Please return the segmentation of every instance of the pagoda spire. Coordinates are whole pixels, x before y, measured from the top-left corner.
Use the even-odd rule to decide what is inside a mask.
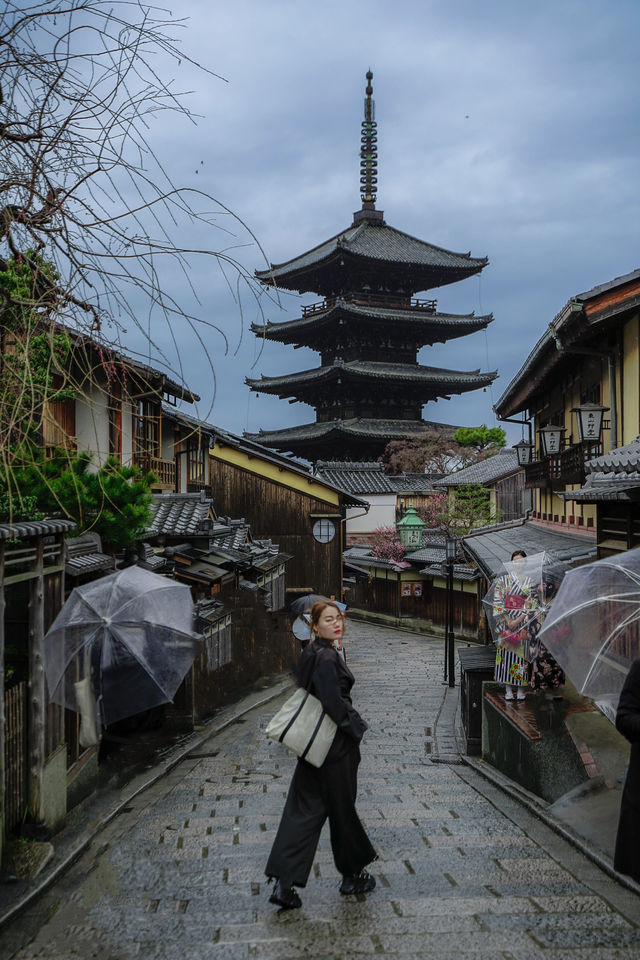
[[[373,74],[371,70],[366,73],[367,84],[364,105],[364,119],[361,125],[361,137],[360,188],[363,210],[368,209],[374,210],[377,193],[377,125],[375,119],[375,102],[372,97],[373,92],[372,83]]]
[[[361,209],[354,214],[354,225],[364,222],[383,223],[383,212],[376,209],[375,204],[377,196],[378,169],[377,138],[377,124],[375,120],[375,104],[372,84],[373,74],[370,69],[366,72],[367,85],[365,91],[366,95],[364,103],[364,119],[361,124],[360,171],[360,191],[362,203]]]

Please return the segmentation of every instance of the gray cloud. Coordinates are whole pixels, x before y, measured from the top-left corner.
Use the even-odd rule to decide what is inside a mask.
[[[491,259],[482,277],[434,292],[442,309],[496,314],[489,331],[421,353],[422,362],[469,369],[498,369],[501,377],[490,391],[427,406],[424,416],[449,422],[494,423],[491,408],[548,323],[572,295],[638,267],[639,153],[637,36],[640,25],[640,7],[635,0],[546,0],[534,5],[505,0],[385,3],[381,0],[303,4],[281,0],[241,0],[233,6],[186,0],[179,13],[190,18],[184,33],[184,48],[228,80],[228,84],[182,66],[175,87],[195,90],[189,102],[202,117],[196,126],[155,121],[153,143],[175,181],[201,188],[218,197],[250,225],[272,262],[280,262],[313,246],[347,226],[358,205],[358,146],[366,68],[373,68],[380,141],[380,207],[391,225],[430,242]],[[313,419],[311,408],[266,397],[249,397],[244,376],[273,375],[317,365],[317,357],[308,351],[257,343],[245,327],[260,314],[254,299],[244,291],[242,315],[219,270],[203,257],[195,263],[191,277],[201,302],[200,314],[227,331],[230,347],[226,356],[220,335],[205,334],[217,375],[217,392],[211,412],[212,383],[203,354],[186,332],[179,339],[188,383],[203,396],[202,414],[233,431],[284,426]],[[219,221],[238,235],[214,235],[219,248],[227,247],[251,272],[265,261],[244,230],[223,214]],[[262,309],[273,320],[295,315],[298,298],[284,293],[285,314],[263,296]],[[205,234],[193,237],[193,246],[213,244]],[[166,283],[178,283],[178,274],[168,268]]]

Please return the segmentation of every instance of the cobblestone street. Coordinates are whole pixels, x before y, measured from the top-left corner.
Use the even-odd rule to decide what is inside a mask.
[[[136,957],[164,960],[211,958],[222,960],[306,958],[337,960],[362,956],[534,960],[621,960],[640,956],[640,901],[532,815],[467,766],[449,762],[454,754],[452,698],[442,683],[442,642],[383,628],[349,622],[346,642],[349,660],[356,677],[354,703],[371,725],[363,743],[358,809],[381,859],[371,867],[379,885],[368,897],[341,897],[325,828],[301,910],[280,913],[268,903],[269,888],[262,874],[294,764],[283,749],[267,740],[263,730],[279,703],[269,704],[208,741],[165,778],[133,801],[129,809],[98,835],[90,850],[39,902],[3,931],[2,957],[119,960]]]

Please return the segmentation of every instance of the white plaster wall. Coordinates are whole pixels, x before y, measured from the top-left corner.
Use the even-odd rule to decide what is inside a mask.
[[[394,493],[360,496],[370,504],[369,512],[361,517],[362,508],[347,508],[346,529],[347,534],[355,534],[372,533],[381,526],[395,525],[396,496]]]
[[[109,455],[109,430],[108,401],[106,393],[97,385],[93,383],[76,401],[76,434],[78,451],[88,451],[94,454],[92,469],[97,469],[103,465]]]

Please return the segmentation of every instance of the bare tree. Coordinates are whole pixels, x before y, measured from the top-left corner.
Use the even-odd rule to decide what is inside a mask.
[[[257,242],[247,227],[221,203],[201,191],[176,187],[154,150],[150,135],[153,118],[167,110],[194,122],[184,94],[171,79],[183,63],[198,67],[179,46],[178,34],[186,25],[159,8],[130,0],[6,0],[0,16],[0,255],[25,282],[0,281],[0,324],[4,336],[11,323],[20,325],[21,361],[13,374],[23,381],[21,406],[1,411],[15,425],[34,394],[28,375],[28,341],[33,332],[68,327],[106,345],[120,345],[128,325],[138,326],[147,339],[146,358],[183,376],[178,342],[185,339],[179,324],[187,324],[201,351],[208,353],[207,338],[215,329],[228,349],[227,333],[198,314],[198,296],[189,273],[198,256],[214,260],[239,305],[243,286],[257,298],[253,278],[232,254],[237,246]],[[205,236],[205,244],[188,249],[177,245],[173,237],[183,235],[186,226],[193,238]],[[222,79],[202,67],[208,82]],[[182,283],[187,303],[174,291]],[[56,355],[52,351],[51,370],[56,373]],[[165,345],[172,342],[171,358]]]

